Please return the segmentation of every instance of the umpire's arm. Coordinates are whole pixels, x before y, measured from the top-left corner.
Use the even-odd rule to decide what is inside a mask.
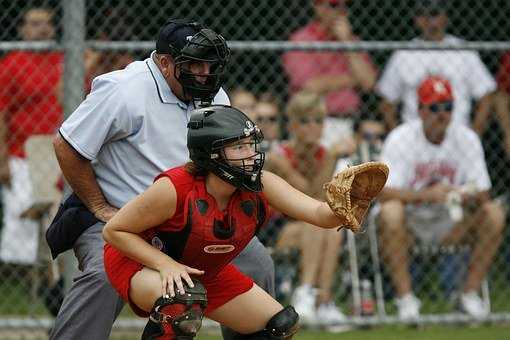
[[[99,186],[90,161],[82,156],[59,134],[54,139],[53,144],[56,156],[63,174],[65,178],[75,193],[93,214],[99,219],[106,222],[114,215],[117,209],[108,204]]]

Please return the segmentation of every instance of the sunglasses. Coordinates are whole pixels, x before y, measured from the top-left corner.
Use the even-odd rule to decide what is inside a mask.
[[[445,112],[451,112],[453,109],[453,102],[451,101],[447,101],[443,102],[433,103],[428,105],[428,109],[433,113]]]
[[[322,117],[302,117],[298,119],[299,122],[303,124],[308,124],[312,122],[314,122],[317,124],[321,124],[324,122],[324,118]]]
[[[277,121],[277,117],[275,116],[268,116],[266,117],[259,117],[256,119],[257,123],[262,123],[260,124],[267,123],[276,123]]]

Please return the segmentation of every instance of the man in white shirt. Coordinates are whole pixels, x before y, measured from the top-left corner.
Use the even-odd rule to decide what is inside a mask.
[[[453,121],[466,125],[471,126],[472,99],[477,102],[476,109],[472,124],[473,128],[480,136],[483,132],[491,104],[491,93],[495,91],[496,84],[493,78],[481,60],[477,52],[464,50],[404,50],[394,52],[387,64],[382,75],[375,88],[377,93],[382,97],[380,109],[384,116],[387,125],[391,130],[398,124],[397,105],[401,103],[401,121],[406,122],[418,118],[416,90],[419,84],[430,75],[438,75],[449,80],[451,84],[455,98],[455,106],[453,112]],[[440,0],[420,0],[416,9],[415,23],[421,32],[421,37],[413,39],[418,42],[423,41],[454,44],[462,43],[461,39],[445,33],[448,22],[447,14]]]
[[[420,119],[404,123],[392,131],[383,145],[381,159],[390,166],[389,178],[381,197],[381,210],[379,214],[379,231],[381,239],[381,253],[388,267],[396,291],[399,317],[412,320],[419,316],[420,301],[413,295],[409,267],[410,231],[421,244],[448,245],[470,242],[472,249],[468,270],[459,301],[461,310],[474,317],[483,319],[489,312],[477,293],[501,242],[505,216],[502,206],[490,198],[489,191],[491,185],[480,140],[474,131],[452,120],[452,112],[456,104],[455,95],[449,82],[441,77],[429,77],[418,88],[419,109]]]

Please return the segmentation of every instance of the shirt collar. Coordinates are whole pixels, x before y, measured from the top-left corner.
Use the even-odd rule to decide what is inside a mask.
[[[150,57],[146,59],[146,63],[153,78],[157,89],[158,95],[162,103],[169,104],[177,104],[182,108],[186,109],[188,105],[175,96],[167,82],[163,76],[159,68],[156,64],[153,59],[155,52],[154,50],[150,56]]]

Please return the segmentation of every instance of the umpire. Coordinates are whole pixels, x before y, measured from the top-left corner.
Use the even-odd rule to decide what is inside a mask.
[[[73,248],[81,271],[75,278],[56,319],[50,340],[108,339],[113,324],[124,304],[109,283],[104,271],[102,230],[104,225],[122,206],[149,186],[156,175],[168,169],[185,163],[188,159],[186,127],[191,110],[198,106],[212,104],[229,104],[228,96],[221,87],[221,79],[231,53],[222,36],[196,23],[170,19],[160,30],[155,50],[147,60],[133,62],[124,69],[99,76],[93,80],[91,93],[62,125],[54,142],[55,151],[62,171],[73,192],[63,203],[46,236],[54,257],[63,251]],[[274,268],[271,258],[259,240],[255,237],[235,261],[242,271],[253,277],[257,284],[274,294]]]

